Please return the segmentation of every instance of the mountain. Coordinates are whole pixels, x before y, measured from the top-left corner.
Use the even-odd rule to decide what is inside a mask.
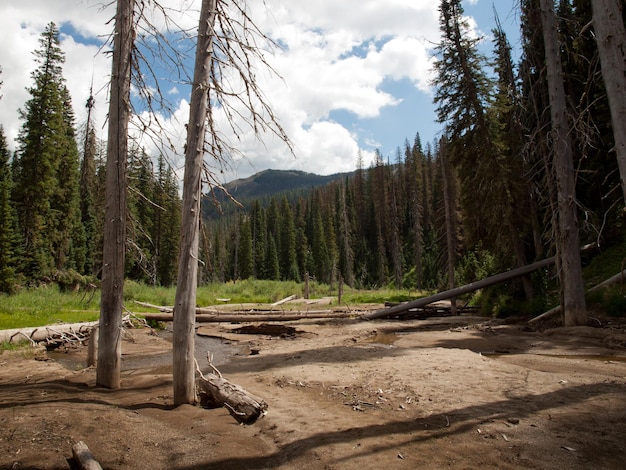
[[[320,175],[294,170],[270,170],[262,171],[246,178],[234,180],[224,185],[224,190],[216,188],[204,198],[203,213],[206,218],[214,218],[219,212],[215,207],[215,202],[219,203],[223,212],[227,213],[236,206],[228,198],[227,193],[231,195],[235,200],[247,207],[249,202],[257,199],[266,200],[283,193],[293,194],[306,192],[315,187],[323,186],[331,182],[344,178],[353,174],[352,172],[327,175]]]

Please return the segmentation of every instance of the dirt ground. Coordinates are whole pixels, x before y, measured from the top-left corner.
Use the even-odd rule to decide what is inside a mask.
[[[604,322],[602,327],[538,329],[466,316],[410,320],[303,320],[287,324],[297,330],[280,336],[236,334],[237,324],[202,324],[200,347],[211,348],[223,376],[268,402],[268,414],[251,426],[239,425],[224,408],[209,410],[194,406],[172,407],[171,342],[146,328],[129,330],[123,345],[122,389],[113,391],[95,387],[95,369],[82,367],[87,355],[84,345],[54,354],[39,350],[5,351],[0,357],[0,469],[71,469],[71,446],[82,439],[105,469],[462,469],[552,469],[623,469],[626,452],[626,326]]]

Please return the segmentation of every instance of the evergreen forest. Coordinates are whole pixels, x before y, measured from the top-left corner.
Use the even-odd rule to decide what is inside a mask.
[[[242,207],[203,220],[200,253],[202,283],[234,281],[247,278],[302,281],[306,277],[330,284],[341,282],[354,288],[392,287],[432,290],[469,282],[555,255],[557,248],[557,178],[552,157],[551,121],[544,40],[538,0],[520,0],[521,51],[517,59],[502,28],[492,30],[490,54],[482,54],[486,40],[471,35],[460,0],[441,0],[439,9],[441,38],[435,49],[434,103],[444,132],[432,142],[423,141],[418,129],[389,157],[377,152],[373,162],[355,161],[355,171],[326,185],[306,191],[285,192],[260,199],[241,200]],[[102,264],[102,238],[104,219],[104,162],[106,143],[99,140],[91,122],[76,123],[62,70],[64,58],[56,25],[51,22],[42,34],[28,99],[20,113],[23,122],[16,151],[10,154],[4,133],[0,128],[0,292],[10,293],[19,288],[54,282],[65,288],[98,281]],[[581,244],[608,245],[623,242],[623,201],[610,114],[588,2],[569,0],[558,2],[557,12],[561,59],[575,175],[576,210]],[[181,213],[179,182],[163,155],[149,155],[138,145],[131,145],[128,157],[128,180],[126,277],[154,285],[172,286],[176,279]],[[546,271],[506,286],[511,296],[523,299],[541,298],[553,273]],[[211,205],[217,199],[208,193],[202,204]]]

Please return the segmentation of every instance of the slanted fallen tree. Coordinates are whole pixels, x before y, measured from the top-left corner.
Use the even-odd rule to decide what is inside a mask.
[[[587,292],[593,292],[610,286],[619,283],[623,284],[626,278],[626,270],[623,271],[588,289]],[[560,314],[562,310],[561,305],[557,305],[557,306],[529,320],[528,323],[535,323],[542,320],[546,320],[554,317]]]
[[[409,314],[412,310],[417,309],[438,301],[451,299],[467,293],[520,277],[543,268],[550,266],[555,263],[555,257],[551,257],[504,273],[496,275],[462,286],[451,289],[429,296],[392,307],[378,310],[367,314],[361,315],[362,319],[369,320],[392,316],[392,315],[399,316]]]

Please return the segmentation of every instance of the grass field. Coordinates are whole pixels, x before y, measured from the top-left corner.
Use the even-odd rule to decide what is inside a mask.
[[[100,292],[61,292],[55,285],[33,289],[23,290],[12,296],[0,295],[0,329],[7,329],[48,325],[62,322],[67,323],[95,321],[99,316]],[[294,294],[299,296],[303,296],[304,284],[293,282],[254,280],[250,279],[234,283],[212,284],[200,287],[197,292],[197,306],[201,307],[227,303],[271,303]],[[173,306],[175,297],[175,288],[155,287],[127,280],[124,291],[124,302],[127,310],[134,313],[150,311],[146,307],[138,305],[135,301],[159,305]],[[368,303],[380,303],[386,301],[397,301],[410,300],[427,294],[414,291],[385,289],[371,290],[356,290],[345,287],[341,303],[350,305]],[[333,297],[337,304],[337,286],[322,285],[310,283],[310,298]]]

